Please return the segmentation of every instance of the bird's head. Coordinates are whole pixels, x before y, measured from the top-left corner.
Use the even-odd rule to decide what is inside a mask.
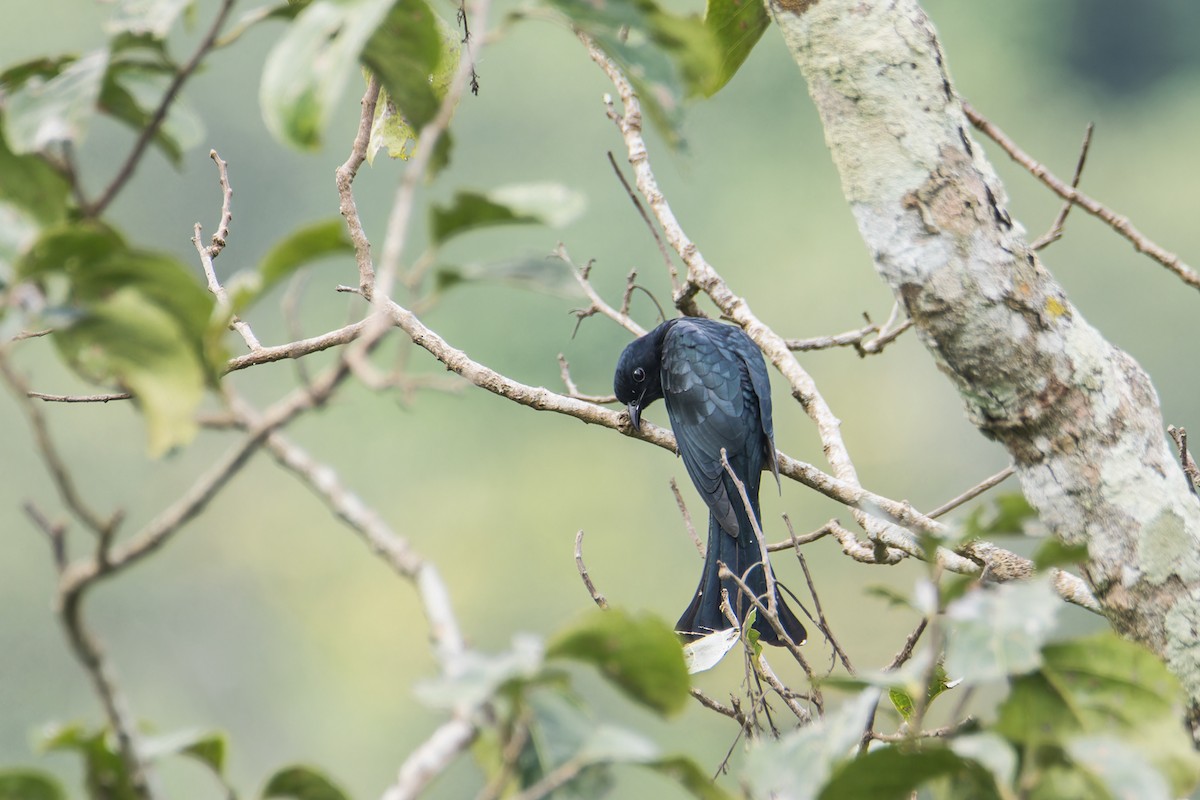
[[[663,396],[661,381],[661,348],[663,336],[668,323],[664,323],[653,331],[635,340],[626,347],[619,358],[614,378],[614,390],[618,401],[626,405],[634,428],[640,430],[641,413],[649,404]]]

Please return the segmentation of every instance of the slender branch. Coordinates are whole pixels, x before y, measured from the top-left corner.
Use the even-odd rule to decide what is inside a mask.
[[[604,595],[599,593],[592,580],[583,559],[582,550],[582,544],[584,532],[581,528],[577,533],[575,540],[575,548],[574,552],[576,565],[580,575],[590,595],[597,606],[604,610],[609,608],[608,602]]]
[[[1026,169],[1061,198],[1082,208],[1089,213],[1103,221],[1132,244],[1137,252],[1144,253],[1175,274],[1189,286],[1200,289],[1200,276],[1177,255],[1166,250],[1145,236],[1124,216],[1118,214],[1079,190],[1066,184],[1024,151],[1006,134],[967,103],[963,102],[963,111],[974,126],[994,141],[1015,161]]]
[[[37,405],[26,400],[32,396],[27,382],[13,367],[4,348],[0,348],[0,373],[14,395],[21,400],[20,405],[26,416],[34,436],[35,444],[63,503],[72,514],[97,535],[115,525],[116,516],[105,519],[93,510],[83,499],[78,490],[67,466],[52,438],[44,416]]]
[[[669,484],[683,520],[687,532],[699,553],[701,558],[706,557],[706,545],[698,534],[692,521],[690,513],[674,478],[675,477],[671,477]]]
[[[1167,429],[1178,450],[1181,466],[1195,495],[1200,488],[1200,471],[1188,448],[1187,430],[1170,424]]]
[[[679,275],[669,250],[638,197],[621,170],[612,152],[608,150],[607,157],[613,170],[655,241],[663,260],[672,284],[673,292],[679,292],[680,288]]]
[[[960,734],[975,729],[978,724],[976,719],[969,716],[956,723],[929,730],[911,731],[894,734],[883,734],[871,731],[870,738],[880,742],[894,743],[907,742],[920,739],[941,738],[952,738]]]
[[[689,690],[691,695],[703,706],[722,715],[734,720],[744,729],[748,726],[748,722],[740,707],[726,706],[705,694],[699,689],[693,686]]]
[[[1031,243],[1031,249],[1040,250],[1062,238],[1067,217],[1074,204],[1069,201],[1064,201],[1055,219],[1046,233]],[[1094,123],[1089,123],[1086,129],[1080,152],[1071,184],[1071,189],[1077,189],[1080,181],[1090,147],[1094,130]]]
[[[232,216],[230,209],[232,190],[228,178],[227,163],[219,157],[215,150],[210,150],[210,156],[218,168],[220,184],[222,188],[222,211],[217,233],[212,238],[212,245],[204,246],[201,241],[202,226],[198,221],[194,225],[194,234],[192,241],[200,259],[208,287],[222,308],[229,309],[230,305],[227,293],[217,278],[213,261],[225,247],[229,233],[229,226]],[[248,324],[233,314],[230,318],[229,327],[240,335],[252,352],[263,347]]]
[[[271,347],[262,347],[251,352],[230,359],[225,366],[225,372],[228,373],[267,363],[288,359],[298,359],[310,354],[355,341],[361,336],[367,327],[368,321],[364,319],[335,330],[316,336]]]
[[[478,734],[478,727],[470,720],[457,714],[446,721],[424,742],[411,752],[400,767],[397,779],[383,795],[383,800],[407,800],[418,797],[431,781],[443,772],[449,764],[468,748]]]
[[[1002,482],[1015,473],[1015,468],[1011,464],[973,487],[928,513],[929,518],[937,518],[971,500]]]
[[[336,171],[335,180],[339,198],[340,213],[346,221],[350,239],[354,247],[359,274],[359,290],[367,297],[375,281],[375,273],[370,251],[370,244],[363,229],[352,190],[352,185],[359,169],[366,159],[366,153],[381,86],[378,77],[372,74],[361,102],[360,124],[348,158]]]
[[[557,358],[560,369],[560,376],[567,391],[568,396],[588,402],[602,405],[616,402],[616,395],[589,395],[581,393],[571,376],[569,363],[563,354],[559,353]]]
[[[218,168],[219,181],[222,191],[222,204],[221,215],[217,230],[213,235],[208,250],[209,256],[213,259],[219,256],[226,245],[230,232],[230,226],[232,221],[231,204],[233,191],[228,178],[227,162],[221,158],[215,149],[211,149],[209,155]]]
[[[632,276],[627,285],[626,298],[621,310],[614,309],[593,288],[589,279],[591,263],[578,268],[572,261],[563,244],[559,243],[553,254],[569,266],[575,279],[590,302],[590,306],[585,309],[577,309],[572,312],[580,320],[598,313],[616,322],[638,338],[647,332],[628,315],[628,299],[632,292],[633,283]]]
[[[91,218],[100,217],[134,173],[142,157],[164,122],[171,106],[177,98],[182,87],[198,68],[207,54],[212,49],[236,0],[222,0],[216,17],[189,60],[178,71],[167,88],[158,106],[139,135],[132,149],[99,199],[83,209],[84,216]]]
[[[79,403],[106,403],[112,401],[116,401],[132,399],[133,395],[129,392],[125,392],[83,395],[70,395],[48,394],[30,390],[26,394],[29,398],[42,400],[48,402]]]

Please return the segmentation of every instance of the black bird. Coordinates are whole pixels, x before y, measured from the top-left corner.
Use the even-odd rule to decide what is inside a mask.
[[[709,528],[705,564],[696,595],[676,625],[676,630],[691,639],[732,627],[721,609],[721,588],[725,589],[739,621],[743,621],[754,606],[732,579],[720,580],[718,562],[724,563],[767,605],[767,569],[746,506],[722,462],[721,451],[724,447],[732,470],[744,486],[756,521],[760,520],[758,497],[763,468],[767,465],[779,480],[774,446],[769,379],[762,353],[741,329],[699,317],[669,320],[627,346],[619,358],[613,385],[618,400],[627,405],[632,424],[640,430],[641,412],[656,399],[663,398],[682,459],[691,480],[709,508]],[[796,645],[805,642],[807,631],[776,592],[776,610],[782,628]],[[753,623],[763,642],[780,645],[779,636],[760,612]]]

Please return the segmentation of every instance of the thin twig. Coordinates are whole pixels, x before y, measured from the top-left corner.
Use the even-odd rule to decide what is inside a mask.
[[[557,357],[560,370],[560,376],[567,391],[568,396],[588,402],[604,405],[616,402],[616,395],[589,395],[581,393],[571,376],[569,363],[563,354],[559,353]]]
[[[213,260],[218,257],[226,245],[230,232],[230,227],[232,219],[231,206],[232,195],[233,191],[228,178],[228,163],[221,158],[215,149],[211,149],[209,155],[218,168],[219,181],[222,191],[222,202],[221,215],[216,233],[213,234],[208,250],[210,256]]]
[[[1177,255],[1166,250],[1145,236],[1124,216],[1118,214],[1079,190],[1068,185],[1052,174],[1049,170],[1026,153],[998,127],[985,118],[967,103],[962,102],[964,113],[974,126],[991,138],[1015,161],[1024,167],[1044,184],[1062,198],[1082,208],[1103,221],[1132,244],[1137,252],[1144,253],[1174,273],[1189,286],[1200,289],[1200,276]]]
[[[590,302],[589,308],[583,309],[576,309],[571,312],[580,320],[598,313],[616,322],[637,337],[644,335],[646,331],[628,315],[628,302],[624,303],[622,310],[615,309],[600,297],[591,284],[589,278],[591,262],[579,268],[573,263],[564,245],[560,242],[551,255],[560,259],[569,266],[577,282]]]
[[[106,403],[112,401],[128,400],[133,397],[132,393],[127,392],[81,395],[68,395],[50,394],[34,391],[28,391],[27,396],[33,399],[38,399],[48,402],[77,403]]]
[[[674,477],[672,477],[669,482],[670,487],[678,507],[684,523],[686,531],[693,542],[702,559],[706,556],[706,546],[704,542],[698,534],[692,521],[690,513],[682,496]]]
[[[354,248],[359,274],[359,292],[368,297],[376,279],[370,249],[370,244],[361,223],[352,189],[352,185],[359,169],[366,160],[366,151],[369,144],[371,129],[378,101],[381,85],[377,76],[372,74],[360,103],[361,107],[360,122],[348,159],[336,170],[335,180],[339,198],[340,213],[346,221],[349,236]]]
[[[613,170],[655,241],[663,260],[672,284],[673,292],[678,292],[680,288],[679,275],[669,250],[640,200],[621,170],[612,152],[607,150],[607,157]]]
[[[927,514],[931,518],[937,518],[971,500],[1002,482],[1015,473],[1014,465],[1010,465],[954,498],[945,503]]]
[[[608,602],[604,595],[598,592],[592,580],[584,562],[582,552],[582,544],[584,533],[582,529],[577,532],[574,551],[576,566],[585,586],[596,605],[604,610],[608,610],[609,606]]]
[[[807,563],[791,525],[790,519],[784,514],[784,519],[794,544],[795,553],[803,571],[809,591],[814,603],[814,607],[817,614],[817,624],[829,643],[836,658],[841,660],[844,667],[851,676],[855,675],[855,670],[850,661],[848,655],[840,645],[833,633],[824,614],[822,605]],[[831,661],[830,670],[834,665]]]
[[[1169,425],[1167,430],[1175,444],[1179,453],[1181,465],[1193,494],[1197,494],[1200,487],[1200,470],[1189,451],[1187,443],[1187,432],[1185,428]]]
[[[1030,243],[1033,250],[1040,250],[1057,241],[1063,236],[1066,218],[1074,204],[1065,200],[1047,233]],[[1090,147],[1095,123],[1089,123],[1086,129],[1071,184],[1071,189],[1077,189],[1080,181]]]

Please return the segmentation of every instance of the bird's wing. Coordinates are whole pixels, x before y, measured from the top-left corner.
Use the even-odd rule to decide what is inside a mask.
[[[774,444],[771,397],[769,376],[762,352],[754,342],[739,328],[722,326],[729,331],[727,339],[729,345],[743,361],[747,369],[750,382],[758,403],[759,420],[765,437],[764,448],[765,460],[779,484],[779,468]]]
[[[747,438],[757,426],[748,419],[744,383],[748,379],[745,361],[713,327],[725,328],[714,323],[704,325],[692,320],[682,320],[668,332],[663,346],[662,377],[664,396],[681,457],[696,488],[723,529],[736,537],[740,527],[732,503],[742,503],[739,497],[731,498],[723,480],[722,448],[726,449],[730,460],[743,451]]]

